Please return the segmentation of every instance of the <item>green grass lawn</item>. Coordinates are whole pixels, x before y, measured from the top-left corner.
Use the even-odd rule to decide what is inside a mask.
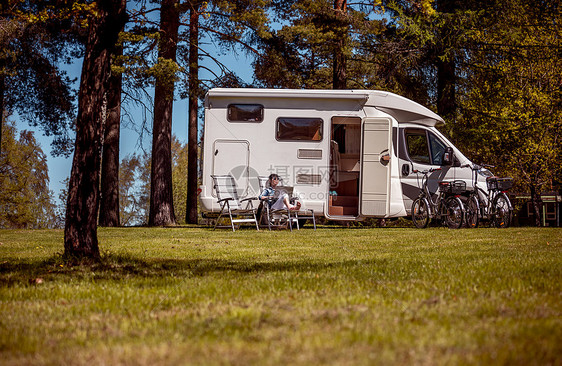
[[[100,265],[67,267],[62,260],[62,231],[0,231],[0,365],[336,365],[432,365],[455,364],[526,365],[562,365],[562,229],[511,228],[466,230],[391,228],[360,229],[330,228],[285,232],[209,230],[205,228],[124,228],[98,230],[103,261]]]

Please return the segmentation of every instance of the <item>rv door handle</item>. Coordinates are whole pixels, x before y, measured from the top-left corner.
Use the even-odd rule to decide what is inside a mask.
[[[387,166],[389,163],[391,158],[389,153],[387,148],[386,150],[385,150],[381,152],[379,161],[383,166]]]
[[[219,149],[215,150],[214,155],[216,156],[218,154],[218,150]]]

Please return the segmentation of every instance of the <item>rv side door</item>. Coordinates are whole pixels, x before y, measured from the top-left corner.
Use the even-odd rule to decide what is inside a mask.
[[[248,141],[242,140],[215,140],[213,146],[213,164],[212,175],[224,175],[229,174],[233,176],[236,182],[239,196],[242,197],[246,196],[249,185],[249,153],[250,145]]]
[[[390,159],[392,146],[392,123],[390,118],[364,118],[362,126],[361,178],[360,209],[361,215],[383,217],[389,215],[390,178],[391,166],[392,163]]]

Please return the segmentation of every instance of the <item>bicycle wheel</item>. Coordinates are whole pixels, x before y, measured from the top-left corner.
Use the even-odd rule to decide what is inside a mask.
[[[462,226],[463,222],[464,214],[464,207],[461,201],[458,197],[449,197],[445,203],[447,211],[446,218],[446,222],[447,226],[451,229],[458,229]]]
[[[430,221],[430,215],[429,206],[427,200],[423,198],[418,198],[413,202],[411,212],[412,210],[412,221],[416,227],[421,229],[427,227]]]
[[[493,205],[494,209],[493,220],[493,225],[498,228],[506,228],[510,226],[512,217],[512,211],[511,204],[508,197],[505,193],[499,193],[494,200]]]
[[[466,206],[466,224],[468,228],[477,228],[479,224],[480,216],[479,209],[480,211],[479,204],[478,200],[476,195],[469,195]]]

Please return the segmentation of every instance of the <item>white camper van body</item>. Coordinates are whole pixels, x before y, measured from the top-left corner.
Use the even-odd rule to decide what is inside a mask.
[[[434,127],[444,122],[441,117],[417,103],[403,97],[383,91],[353,90],[216,89],[212,89],[206,94],[202,168],[202,183],[199,197],[203,213],[220,211],[210,175],[230,174],[235,178],[241,198],[260,195],[257,176],[267,176],[272,173],[280,174],[286,186],[291,186],[304,207],[315,211],[315,215],[338,220],[361,220],[367,217],[391,218],[409,215],[412,202],[419,193],[421,178],[412,171],[439,167],[443,169],[430,175],[430,190],[437,191],[437,181],[453,179],[466,180],[468,188],[472,183],[472,170],[460,166],[471,162]],[[444,147],[452,147],[457,164],[442,166]]]

